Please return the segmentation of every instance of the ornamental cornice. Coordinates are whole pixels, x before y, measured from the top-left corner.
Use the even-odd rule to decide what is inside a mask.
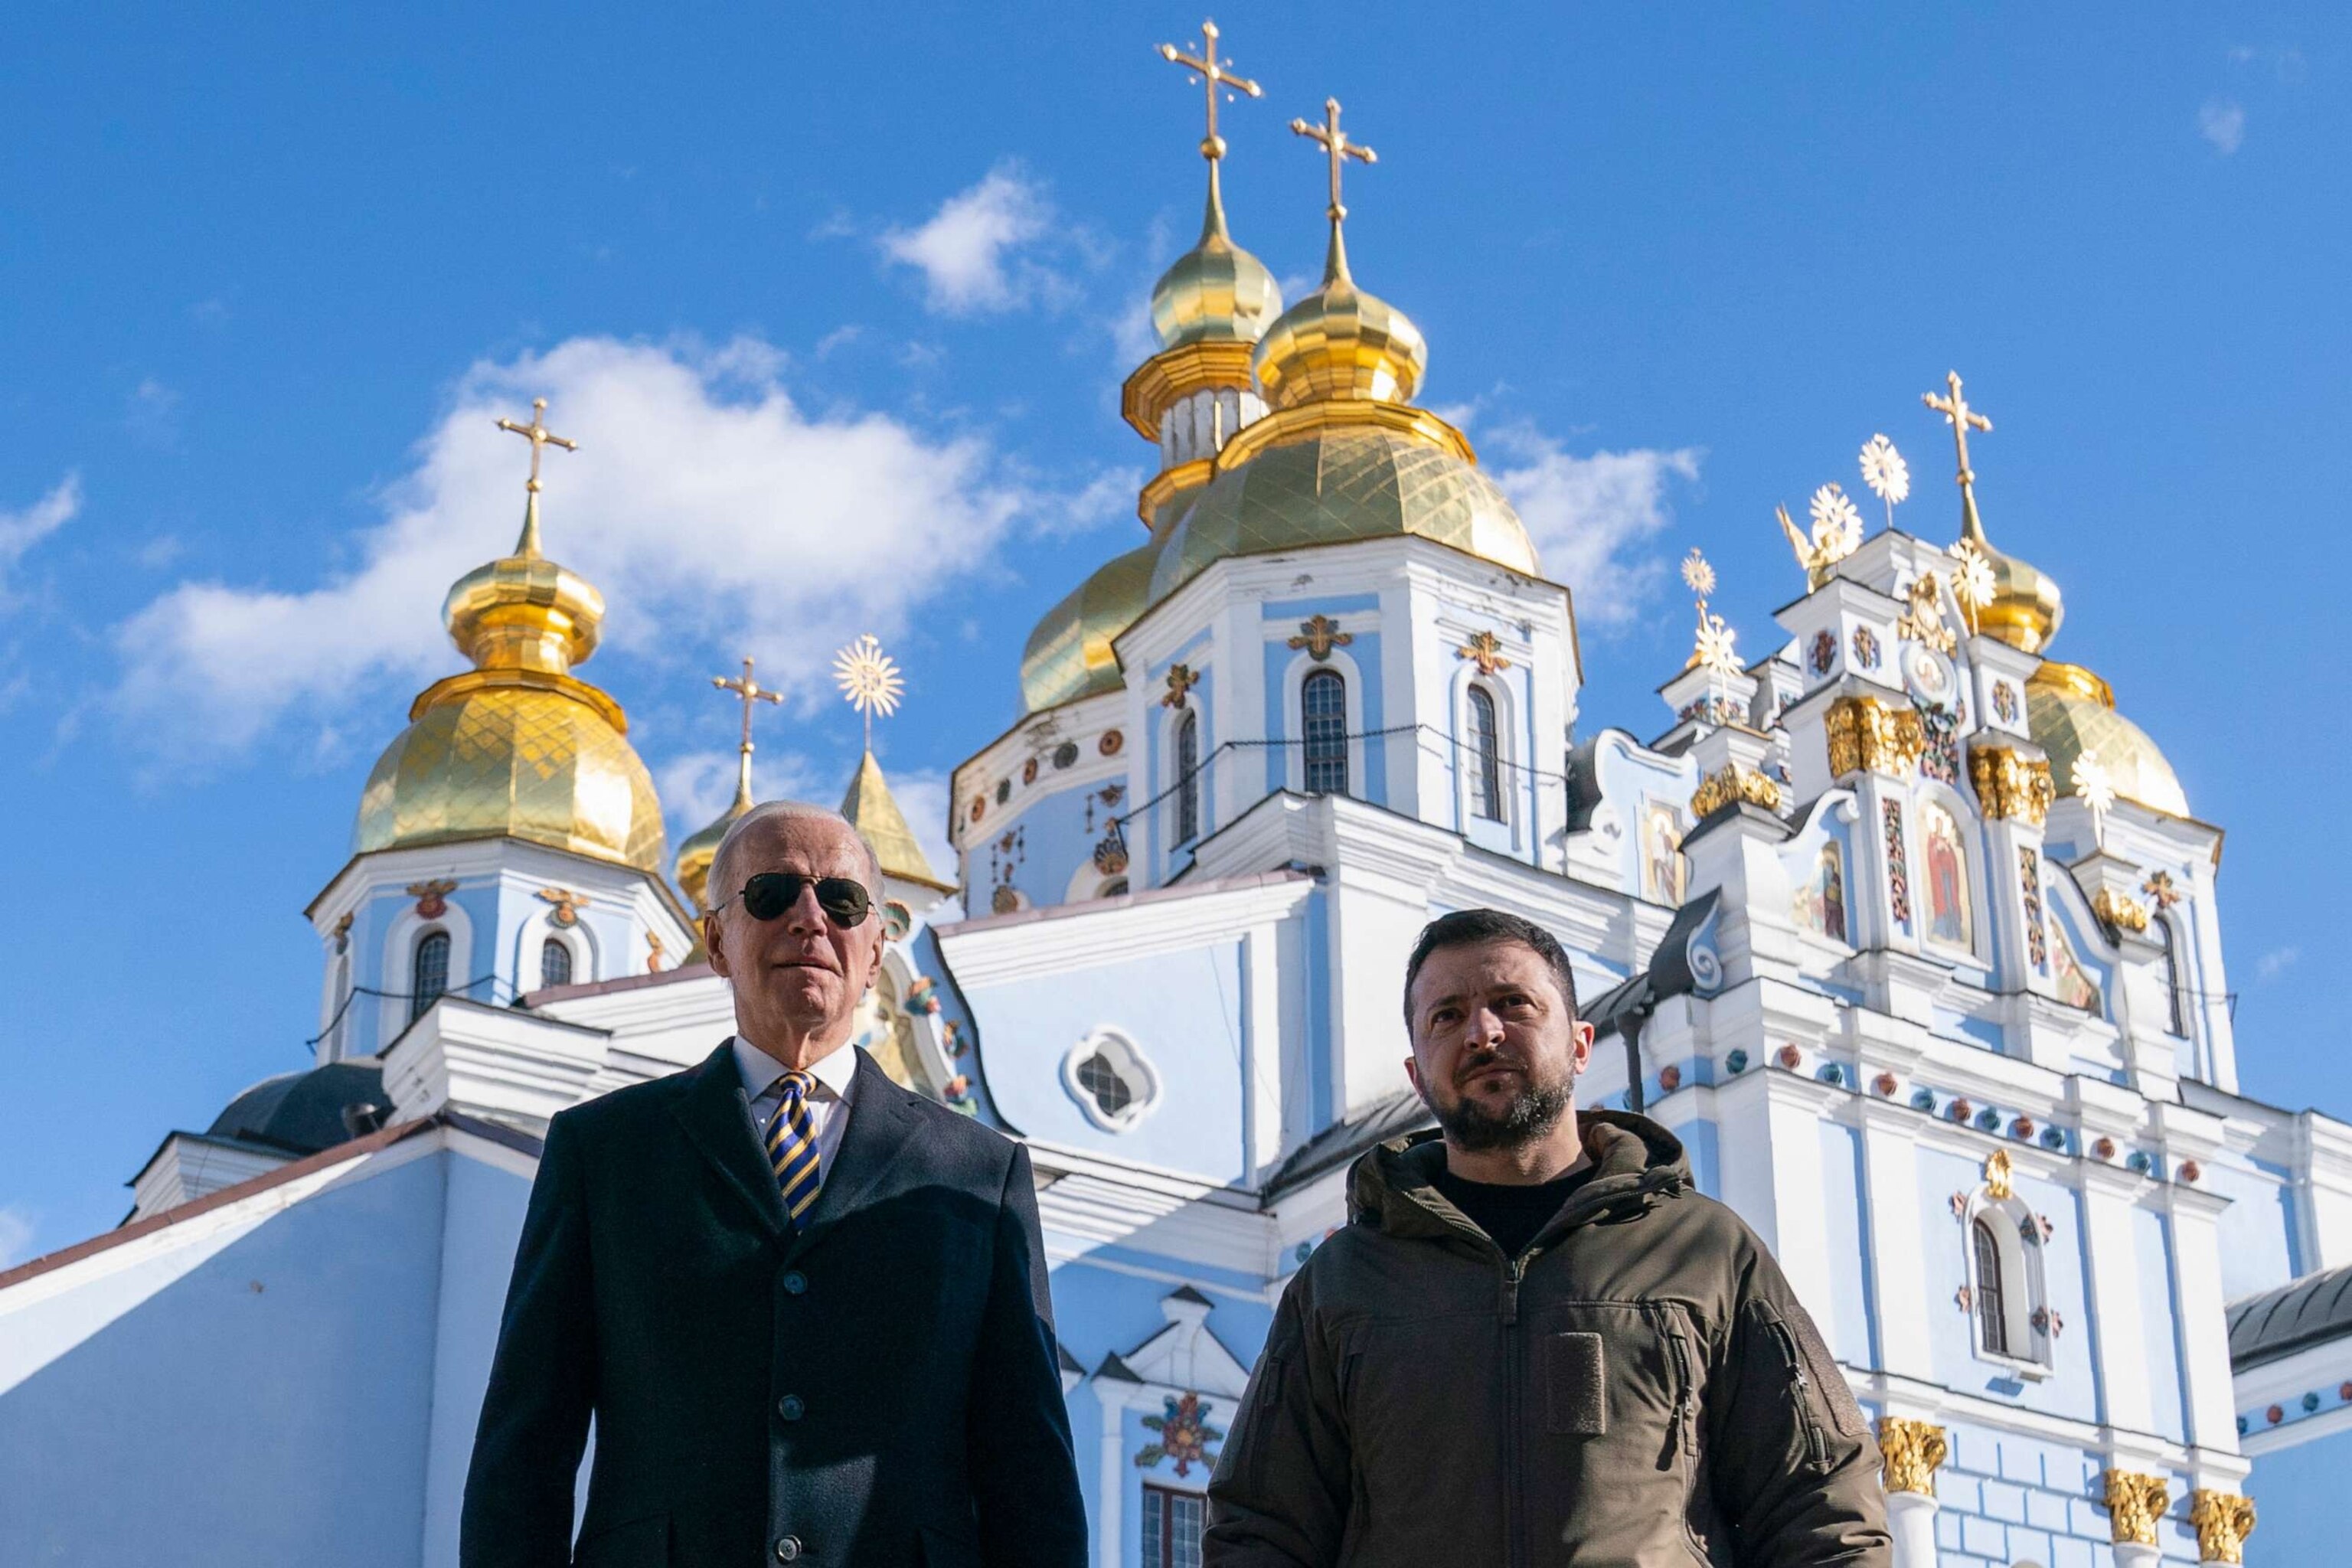
[[[1945,1460],[1948,1452],[1946,1431],[1942,1426],[1919,1420],[1885,1415],[1879,1423],[1878,1435],[1886,1491],[1935,1496],[1935,1473]]]
[[[1209,458],[1201,458],[1175,465],[1163,470],[1146,482],[1139,491],[1138,516],[1147,528],[1153,528],[1162,509],[1180,495],[1205,487],[1214,476],[1214,460]]]
[[[2157,1544],[2158,1521],[2163,1517],[2170,1500],[2167,1482],[2162,1477],[2111,1468],[2104,1472],[2104,1501],[2111,1515],[2111,1539],[2116,1543]]]
[[[2256,1517],[2253,1500],[2240,1494],[2200,1489],[2191,1491],[2189,1520],[2198,1535],[2200,1563],[2242,1564],[2244,1540],[2255,1528]]]
[[[1927,747],[1920,713],[1906,703],[1895,706],[1866,693],[1850,693],[1832,702],[1823,719],[1830,773],[1839,780],[1863,770],[1897,778],[1908,776]]]
[[[1777,814],[1782,803],[1782,793],[1778,783],[1752,768],[1730,763],[1704,779],[1689,802],[1696,821],[1703,821],[1724,807],[1737,802],[1746,802]]]
[[[1979,745],[1969,749],[1969,763],[1970,781],[1985,816],[1996,819],[2022,819],[2035,826],[2042,825],[2056,795],[2047,759],[2024,757],[2011,746]]]
[[[1127,380],[1122,390],[1122,416],[1146,440],[1159,441],[1160,422],[1166,410],[1187,395],[1202,390],[1229,390],[1254,394],[1255,387],[1250,373],[1251,343],[1203,340],[1166,350],[1145,361]]]
[[[1274,411],[1251,422],[1228,440],[1216,458],[1221,475],[1248,461],[1265,449],[1329,429],[1379,427],[1417,438],[1465,462],[1475,465],[1475,453],[1467,438],[1447,421],[1423,408],[1370,399],[1339,398],[1309,402]]]

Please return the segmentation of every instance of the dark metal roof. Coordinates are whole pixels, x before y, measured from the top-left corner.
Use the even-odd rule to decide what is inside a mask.
[[[372,1128],[389,1109],[378,1064],[348,1060],[268,1079],[237,1095],[205,1131],[207,1136],[260,1144],[283,1152],[307,1155],[338,1145]],[[346,1107],[369,1107],[374,1118],[356,1127],[345,1122]]]
[[[1644,968],[1582,1007],[1582,1018],[1593,1025],[1597,1038],[1618,1034],[1626,1015],[1638,1013],[1646,1017],[1660,1003],[1671,997],[1707,990],[1693,965],[1693,946],[1720,901],[1721,889],[1712,889],[1680,907]]]
[[[2331,1341],[2352,1338],[2352,1264],[2305,1278],[2230,1305],[2226,1311],[2232,1371],[2240,1372]]]
[[[1434,1124],[1433,1118],[1416,1092],[1407,1089],[1397,1092],[1323,1130],[1296,1150],[1276,1171],[1265,1189],[1269,1199],[1285,1190],[1310,1179],[1378,1144]]]

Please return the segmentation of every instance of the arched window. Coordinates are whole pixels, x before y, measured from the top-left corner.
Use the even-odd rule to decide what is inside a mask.
[[[1177,801],[1177,844],[1190,843],[1200,832],[1199,752],[1199,731],[1197,715],[1188,710],[1179,721],[1175,742],[1175,757]]]
[[[2159,976],[2166,988],[2168,1031],[2175,1037],[2186,1037],[2189,1034],[2187,1012],[2175,933],[2170,921],[2159,917],[2151,923],[2151,929],[2159,947]]]
[[[1975,1302],[1979,1316],[1982,1346],[1987,1352],[2004,1356],[2011,1353],[2000,1247],[1988,1218],[1980,1215],[1971,1222],[1971,1238],[1976,1262]]]
[[[1345,680],[1336,670],[1319,668],[1307,676],[1301,687],[1301,729],[1304,744],[1304,788],[1312,794],[1346,794],[1349,790]]]
[[[1472,685],[1468,689],[1470,726],[1474,752],[1474,803],[1477,815],[1491,821],[1503,819],[1499,731],[1494,696],[1481,686]]]
[[[542,943],[541,968],[541,984],[543,988],[572,984],[573,968],[572,954],[568,945],[557,938],[550,936]]]
[[[451,938],[445,931],[432,931],[424,935],[417,943],[412,962],[410,1017],[412,1021],[422,1015],[447,988]]]

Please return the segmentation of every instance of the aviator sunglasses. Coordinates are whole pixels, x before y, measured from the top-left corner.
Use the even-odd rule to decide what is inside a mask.
[[[797,873],[761,872],[749,878],[739,895],[748,914],[762,922],[778,919],[796,904],[803,889],[813,885],[819,907],[836,927],[846,930],[861,923],[872,910],[869,889],[856,879],[842,877],[812,877]]]

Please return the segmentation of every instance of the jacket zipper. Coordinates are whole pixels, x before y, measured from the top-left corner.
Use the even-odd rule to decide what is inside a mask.
[[[1525,1255],[1507,1262],[1502,1318],[1506,1338],[1505,1375],[1507,1392],[1505,1521],[1507,1562],[1515,1568],[1525,1564],[1526,1500],[1523,1479],[1521,1339],[1518,1324],[1518,1294],[1528,1256]]]
[[[1689,1429],[1693,1399],[1693,1372],[1686,1342],[1670,1310],[1661,1309],[1661,1325],[1669,1351],[1674,1368],[1675,1385],[1672,1431],[1675,1442],[1686,1453],[1690,1451],[1693,1440]]]
[[[1775,1316],[1767,1320],[1767,1325],[1780,1349],[1790,1373],[1793,1399],[1810,1461],[1816,1469],[1826,1469],[1828,1463],[1826,1441],[1813,1415],[1809,1395],[1810,1381],[1791,1331]]]

